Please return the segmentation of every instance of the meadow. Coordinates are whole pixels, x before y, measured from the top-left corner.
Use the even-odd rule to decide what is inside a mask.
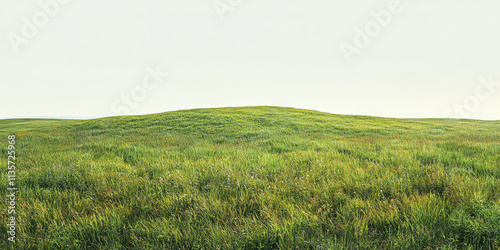
[[[151,115],[115,117],[90,120],[60,120],[26,119],[0,120],[0,157],[4,170],[0,171],[0,189],[3,201],[0,210],[0,249],[500,249],[500,121],[485,121],[446,119],[396,119],[360,116],[337,115],[299,109],[261,106],[248,107],[185,110]],[[8,218],[7,136],[16,135],[18,202],[15,210],[18,224],[16,243],[7,242]]]

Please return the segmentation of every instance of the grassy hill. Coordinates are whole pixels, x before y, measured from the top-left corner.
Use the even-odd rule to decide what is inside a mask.
[[[394,119],[326,114],[314,111],[275,107],[243,107],[238,108],[197,109],[142,116],[114,117],[91,120],[42,120],[32,119],[0,120],[1,162],[7,162],[7,135],[16,135],[18,203],[16,209],[18,228],[17,248],[66,249],[374,249],[500,249],[500,121]],[[7,165],[0,175],[0,188],[3,199],[7,201]],[[10,249],[13,245],[6,240],[7,224],[2,222],[0,249]],[[3,204],[1,218],[6,221],[9,216]]]

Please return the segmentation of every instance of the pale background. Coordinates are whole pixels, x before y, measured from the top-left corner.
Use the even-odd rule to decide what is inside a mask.
[[[158,67],[171,74],[132,109],[127,114],[148,114],[182,109],[237,106],[271,105],[310,109],[332,113],[406,118],[443,117],[449,109],[474,95],[476,87],[480,85],[478,78],[491,76],[500,83],[500,0],[473,1],[447,0],[401,0],[402,12],[393,16],[390,24],[381,31],[360,54],[352,56],[352,62],[348,63],[340,48],[342,42],[353,44],[356,27],[362,28],[373,19],[371,12],[387,9],[388,1],[346,0],[246,0],[224,15],[224,20],[220,19],[211,0],[152,0],[134,1],[112,0],[74,0],[60,6],[60,10],[16,53],[8,37],[9,32],[21,34],[24,18],[32,19],[35,14],[43,10],[38,1],[0,0],[0,118],[35,117],[87,118],[120,115],[112,106],[124,94],[130,94],[132,89],[140,85],[147,72],[146,67]],[[500,87],[463,118],[500,120]]]

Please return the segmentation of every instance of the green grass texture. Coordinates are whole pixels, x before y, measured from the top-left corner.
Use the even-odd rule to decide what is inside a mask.
[[[315,111],[290,108],[261,106],[184,110],[150,115],[113,117],[89,120],[0,119],[0,157],[4,169],[0,173],[0,191],[2,198],[0,233],[0,249],[500,249],[500,121],[485,121],[450,119],[399,119],[329,114]],[[7,175],[8,135],[16,135],[16,186],[18,190],[16,206],[16,244],[7,241],[8,205],[8,179]]]

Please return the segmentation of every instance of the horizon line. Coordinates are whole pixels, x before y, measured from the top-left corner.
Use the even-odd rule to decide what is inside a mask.
[[[266,107],[287,108],[300,109],[304,110],[308,110],[335,115],[360,116],[376,117],[380,118],[399,119],[419,120],[424,119],[454,120],[465,120],[488,121],[500,121],[500,119],[490,119],[468,118],[456,118],[434,117],[423,117],[419,118],[411,117],[399,117],[379,116],[375,115],[353,114],[347,114],[333,113],[311,109],[303,108],[288,107],[265,105],[258,105],[254,106],[247,106],[225,107],[196,108],[183,109],[152,113],[136,114],[113,115],[103,116],[30,116],[8,117],[0,117],[0,120],[30,119],[37,119],[60,120],[88,120],[106,118],[116,117],[139,116],[158,114],[181,111],[201,109],[207,109],[230,108],[258,107]]]

